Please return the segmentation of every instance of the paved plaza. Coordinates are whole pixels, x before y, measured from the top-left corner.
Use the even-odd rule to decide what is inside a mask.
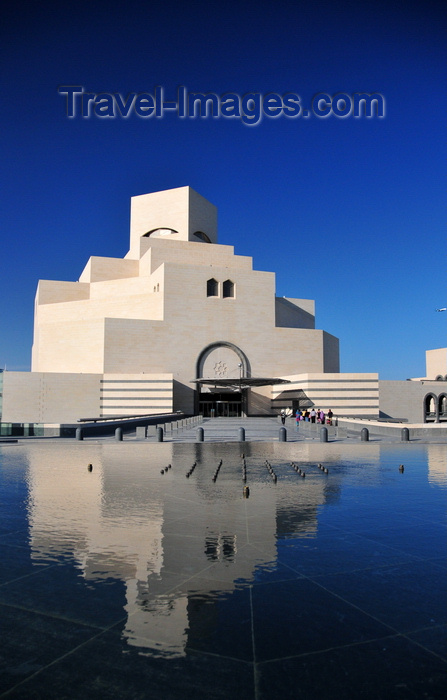
[[[327,429],[327,442],[346,442],[351,443],[362,442],[362,429],[368,426],[368,423],[361,423],[348,427],[343,426],[313,424],[309,422],[301,422],[298,429],[294,418],[287,418],[284,427],[286,436],[282,435],[282,425],[279,417],[237,417],[233,418],[205,418],[201,424],[164,433],[163,440],[170,442],[199,442],[199,436],[198,430],[203,428],[203,442],[240,442],[240,429],[243,427],[245,442],[281,442],[284,437],[286,442],[323,442],[321,433],[322,429]],[[428,426],[422,435],[410,440],[419,443],[432,442],[443,443],[447,442],[447,437],[438,430],[432,430]],[[368,441],[379,442],[401,443],[400,429],[396,435],[385,435],[372,434],[368,435]],[[123,439],[130,439],[130,434]],[[156,440],[156,436],[148,439]]]
[[[280,437],[282,426],[280,419],[276,417],[261,417],[257,418],[238,417],[234,418],[205,418],[200,425],[190,428],[186,428],[166,437],[167,440],[187,442],[197,442],[197,429],[202,427],[204,435],[204,442],[228,442],[239,441],[239,432],[242,427],[245,433],[245,441],[250,442],[257,441],[266,442],[281,441]],[[322,426],[316,424],[312,425],[310,423],[297,429],[294,418],[287,418],[284,427],[286,432],[285,437],[287,442],[293,442],[311,439],[320,439],[320,430]],[[342,438],[346,436],[346,431],[339,431],[335,427],[327,426],[330,436],[335,438],[338,432]]]

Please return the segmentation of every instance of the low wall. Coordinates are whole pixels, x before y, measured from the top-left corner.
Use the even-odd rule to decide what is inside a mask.
[[[365,419],[337,418],[338,425],[347,430],[347,434],[360,434],[363,428],[367,428],[370,434],[384,437],[388,436],[401,438],[403,428],[407,428],[409,432],[409,439],[423,438],[430,439],[439,439],[443,440],[447,439],[447,423],[389,423]]]
[[[0,423],[0,436],[29,437],[51,437],[74,438],[78,429],[82,429],[82,433],[83,437],[105,436],[114,434],[117,427],[122,429],[124,433],[134,432],[138,426],[160,426],[173,422],[177,422],[181,420],[186,420],[185,414],[174,413],[170,413],[130,419],[121,419],[79,423],[71,424],[49,424],[27,423]]]

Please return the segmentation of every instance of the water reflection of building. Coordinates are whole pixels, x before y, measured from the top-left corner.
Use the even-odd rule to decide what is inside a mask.
[[[124,583],[125,597],[122,601],[124,622],[123,635],[128,644],[158,650],[162,653],[183,654],[196,625],[212,624],[222,597],[231,595],[237,587],[252,582],[258,568],[276,565],[278,537],[312,536],[317,532],[317,508],[329,499],[338,497],[340,480],[333,475],[330,486],[323,476],[300,483],[283,456],[290,446],[246,444],[245,448],[251,491],[249,500],[242,498],[240,445],[148,444],[74,444],[68,449],[60,445],[40,443],[29,448],[29,515],[30,541],[33,560],[73,561],[85,579],[99,585],[113,578]],[[298,447],[300,460],[317,462],[321,460],[323,446],[307,445]],[[269,479],[264,464],[266,457],[275,465],[280,479],[275,487]],[[224,448],[226,456],[224,466],[216,483],[210,479]],[[332,461],[341,458],[344,448],[334,446],[330,451]],[[189,481],[184,475],[195,460],[197,465],[194,475]],[[377,447],[365,446],[365,456],[377,454]],[[170,462],[173,468],[162,476],[159,471]],[[90,473],[87,468],[89,461],[94,465]]]
[[[428,478],[430,483],[442,485],[447,485],[447,455],[446,446],[442,444],[432,444],[428,453]]]
[[[109,576],[112,570],[118,579],[147,577],[147,571],[161,571],[161,539],[162,505],[152,501],[150,510],[142,519],[139,512],[145,496],[139,484],[127,486],[125,500],[115,504],[112,494],[104,487],[105,471],[103,449],[98,445],[89,445],[87,450],[72,445],[69,450],[58,446],[34,445],[29,452],[30,472],[29,476],[30,494],[29,522],[33,558],[49,558],[56,559],[73,557],[86,578],[100,579]],[[126,477],[116,477],[116,489],[121,486]],[[122,519],[125,515],[127,527],[123,530]],[[89,462],[93,465],[92,472],[87,471]],[[112,465],[106,457],[107,469]]]

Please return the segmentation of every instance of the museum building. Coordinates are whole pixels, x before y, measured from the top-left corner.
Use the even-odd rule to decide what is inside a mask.
[[[4,372],[2,422],[71,423],[87,417],[134,416],[182,411],[186,414],[201,413],[205,416],[272,415],[284,408],[296,409],[312,406],[344,416],[377,418],[379,414],[379,382],[377,373],[359,374],[339,373],[339,339],[315,327],[315,301],[275,296],[275,273],[253,269],[251,257],[235,255],[233,246],[217,244],[217,208],[188,186],[131,197],[130,248],[124,258],[90,257],[77,282],[40,280],[36,294],[31,372]]]

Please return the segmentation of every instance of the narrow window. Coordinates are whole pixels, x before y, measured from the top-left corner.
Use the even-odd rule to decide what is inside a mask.
[[[218,296],[218,281],[213,278],[212,278],[207,281],[207,296],[210,297]]]
[[[235,296],[234,291],[234,284],[231,280],[227,280],[223,282],[223,297],[226,298],[233,297]]]

